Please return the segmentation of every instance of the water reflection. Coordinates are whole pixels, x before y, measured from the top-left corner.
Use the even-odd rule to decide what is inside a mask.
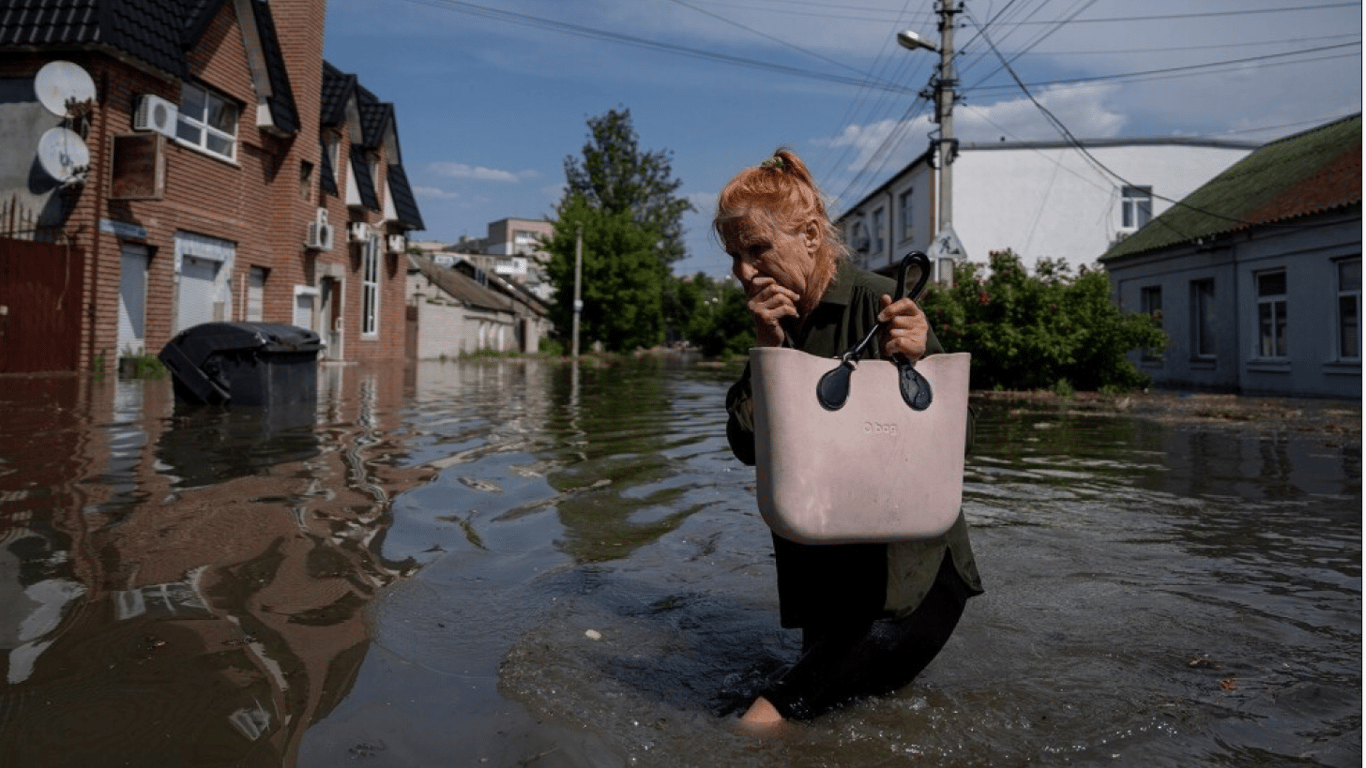
[[[241,411],[185,411],[172,404],[169,384],[53,378],[0,381],[0,634],[7,683],[0,692],[0,765],[204,764],[369,765],[1013,765],[1358,764],[1360,760],[1360,446],[1357,440],[1238,427],[1212,428],[1048,409],[1031,412],[982,405],[964,499],[988,593],[973,601],[949,647],[917,683],[896,695],[839,711],[772,743],[751,740],[719,715],[793,655],[799,639],[779,628],[768,534],[755,510],[752,473],[728,454],[721,403],[736,368],[674,367],[647,360],[602,364],[524,360],[420,365],[407,371],[324,366],[313,423],[285,427]]]
[[[402,379],[371,371],[355,383],[333,370],[333,387],[357,386],[359,396],[326,400],[324,411],[337,420],[321,424],[260,408],[187,409],[172,402],[170,387],[131,382],[62,384],[64,397],[55,409],[7,386],[4,444],[14,446],[40,422],[42,439],[5,455],[0,583],[7,684],[0,702],[4,765],[88,765],[242,763],[290,764],[307,724],[329,712],[348,692],[369,643],[363,610],[381,588],[410,571],[412,564],[385,559],[378,550],[392,519],[391,496],[428,478],[431,472],[395,467],[399,446],[386,440],[405,394]]]

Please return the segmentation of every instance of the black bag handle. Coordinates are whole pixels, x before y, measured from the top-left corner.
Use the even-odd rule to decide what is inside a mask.
[[[851,375],[872,339],[888,325],[884,322],[873,326],[863,339],[852,346],[839,357],[839,365],[822,376],[818,382],[816,396],[821,405],[828,410],[839,410],[848,401]],[[904,359],[901,355],[895,355],[892,361],[898,368],[900,389],[903,400],[914,410],[926,410],[932,401],[932,393],[929,383],[914,367],[913,363]],[[921,269],[919,278],[909,295],[912,300],[916,299],[928,281],[930,274],[930,260],[924,252],[914,251],[904,257],[899,267],[896,292],[892,298],[894,303],[905,295],[906,277],[911,266],[918,265]]]

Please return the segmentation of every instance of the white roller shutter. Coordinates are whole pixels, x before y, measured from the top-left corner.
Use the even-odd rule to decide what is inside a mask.
[[[124,244],[121,249],[121,269],[117,348],[117,354],[121,356],[127,352],[135,355],[144,353],[144,347],[148,260],[147,247],[133,244]]]

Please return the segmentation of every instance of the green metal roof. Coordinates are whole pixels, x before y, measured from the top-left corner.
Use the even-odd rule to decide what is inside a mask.
[[[1231,233],[1361,203],[1361,154],[1362,118],[1360,113],[1262,146],[1133,233],[1101,257],[1102,262]]]

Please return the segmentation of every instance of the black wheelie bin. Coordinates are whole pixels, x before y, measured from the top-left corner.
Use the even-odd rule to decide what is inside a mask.
[[[321,344],[319,335],[311,330],[291,325],[254,322],[211,322],[194,326],[179,333],[167,343],[158,356],[172,373],[175,398],[189,404],[284,405],[317,404],[317,359]]]

